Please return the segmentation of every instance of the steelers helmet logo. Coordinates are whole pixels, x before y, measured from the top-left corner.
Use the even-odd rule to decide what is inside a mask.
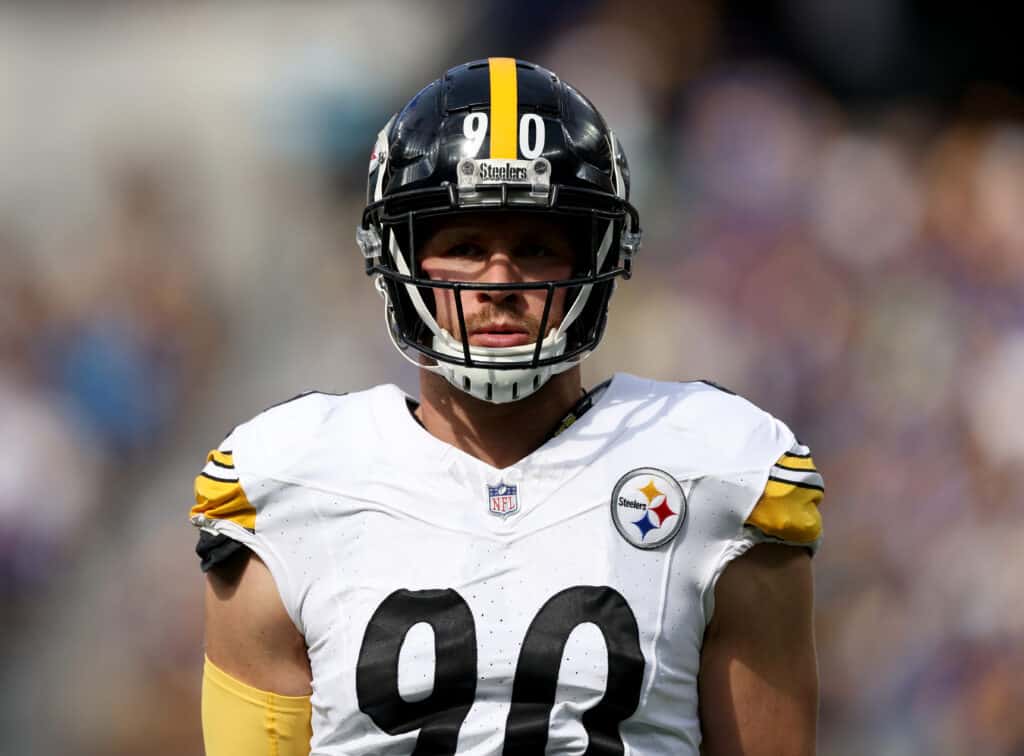
[[[677,481],[669,474],[655,468],[639,468],[630,471],[621,477],[614,487],[611,498],[611,516],[616,528],[626,541],[640,549],[655,549],[672,540],[681,528],[686,512],[686,499]]]

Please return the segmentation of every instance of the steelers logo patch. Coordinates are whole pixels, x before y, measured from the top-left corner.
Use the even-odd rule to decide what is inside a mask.
[[[666,472],[653,468],[637,468],[623,475],[616,484],[613,490],[610,503],[612,521],[625,540],[640,549],[655,549],[672,540],[679,531],[686,514],[686,499],[677,481]]]

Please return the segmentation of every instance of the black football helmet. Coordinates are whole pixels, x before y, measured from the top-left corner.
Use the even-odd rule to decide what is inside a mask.
[[[492,58],[459,65],[418,92],[379,134],[370,158],[366,207],[356,237],[367,267],[385,301],[389,334],[399,351],[418,366],[444,375],[454,386],[488,402],[508,402],[532,394],[552,376],[577,364],[597,347],[606,325],[608,303],[618,277],[628,278],[641,238],[638,213],[629,202],[629,168],[620,144],[594,106],[579,92],[539,65],[508,58]],[[418,252],[430,227],[457,213],[510,212],[546,214],[570,225],[576,238],[584,239],[570,279],[502,284],[431,280],[418,265]],[[434,292],[439,289],[454,290],[457,305],[462,291],[485,289],[545,290],[547,299],[536,344],[501,348],[470,345],[460,305],[460,339],[440,327],[435,319]],[[550,308],[556,289],[567,289],[565,314],[558,327],[549,327]]]

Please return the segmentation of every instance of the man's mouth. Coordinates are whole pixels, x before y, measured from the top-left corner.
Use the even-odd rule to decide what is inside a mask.
[[[469,341],[472,346],[493,347],[512,347],[532,343],[533,338],[525,327],[514,325],[490,324],[471,330]]]

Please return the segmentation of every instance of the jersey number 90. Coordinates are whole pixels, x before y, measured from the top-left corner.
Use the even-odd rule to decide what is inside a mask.
[[[474,618],[464,599],[453,589],[411,591],[403,589],[390,594],[375,611],[364,634],[357,667],[357,692],[360,709],[385,733],[396,735],[419,730],[413,756],[455,756],[461,726],[474,701],[477,681],[477,645]],[[554,705],[560,661],[571,632],[582,623],[593,623],[603,635],[608,655],[606,691],[600,702],[581,716],[589,741],[586,756],[617,756],[625,752],[618,725],[635,711],[639,702],[644,666],[635,616],[620,593],[607,586],[575,586],[562,591],[545,603],[528,627],[516,667],[510,712],[505,726],[504,756],[544,756],[551,711]],[[418,623],[428,623],[434,631],[435,675],[432,693],[422,700],[406,701],[398,691],[398,657],[407,632]]]
[[[519,151],[523,158],[532,160],[540,157],[544,150],[546,138],[545,123],[542,117],[534,113],[524,113],[520,119],[518,129],[518,137]],[[483,112],[472,112],[463,119],[463,134],[468,142],[466,157],[474,157],[478,155],[487,135],[489,121],[488,114]]]

